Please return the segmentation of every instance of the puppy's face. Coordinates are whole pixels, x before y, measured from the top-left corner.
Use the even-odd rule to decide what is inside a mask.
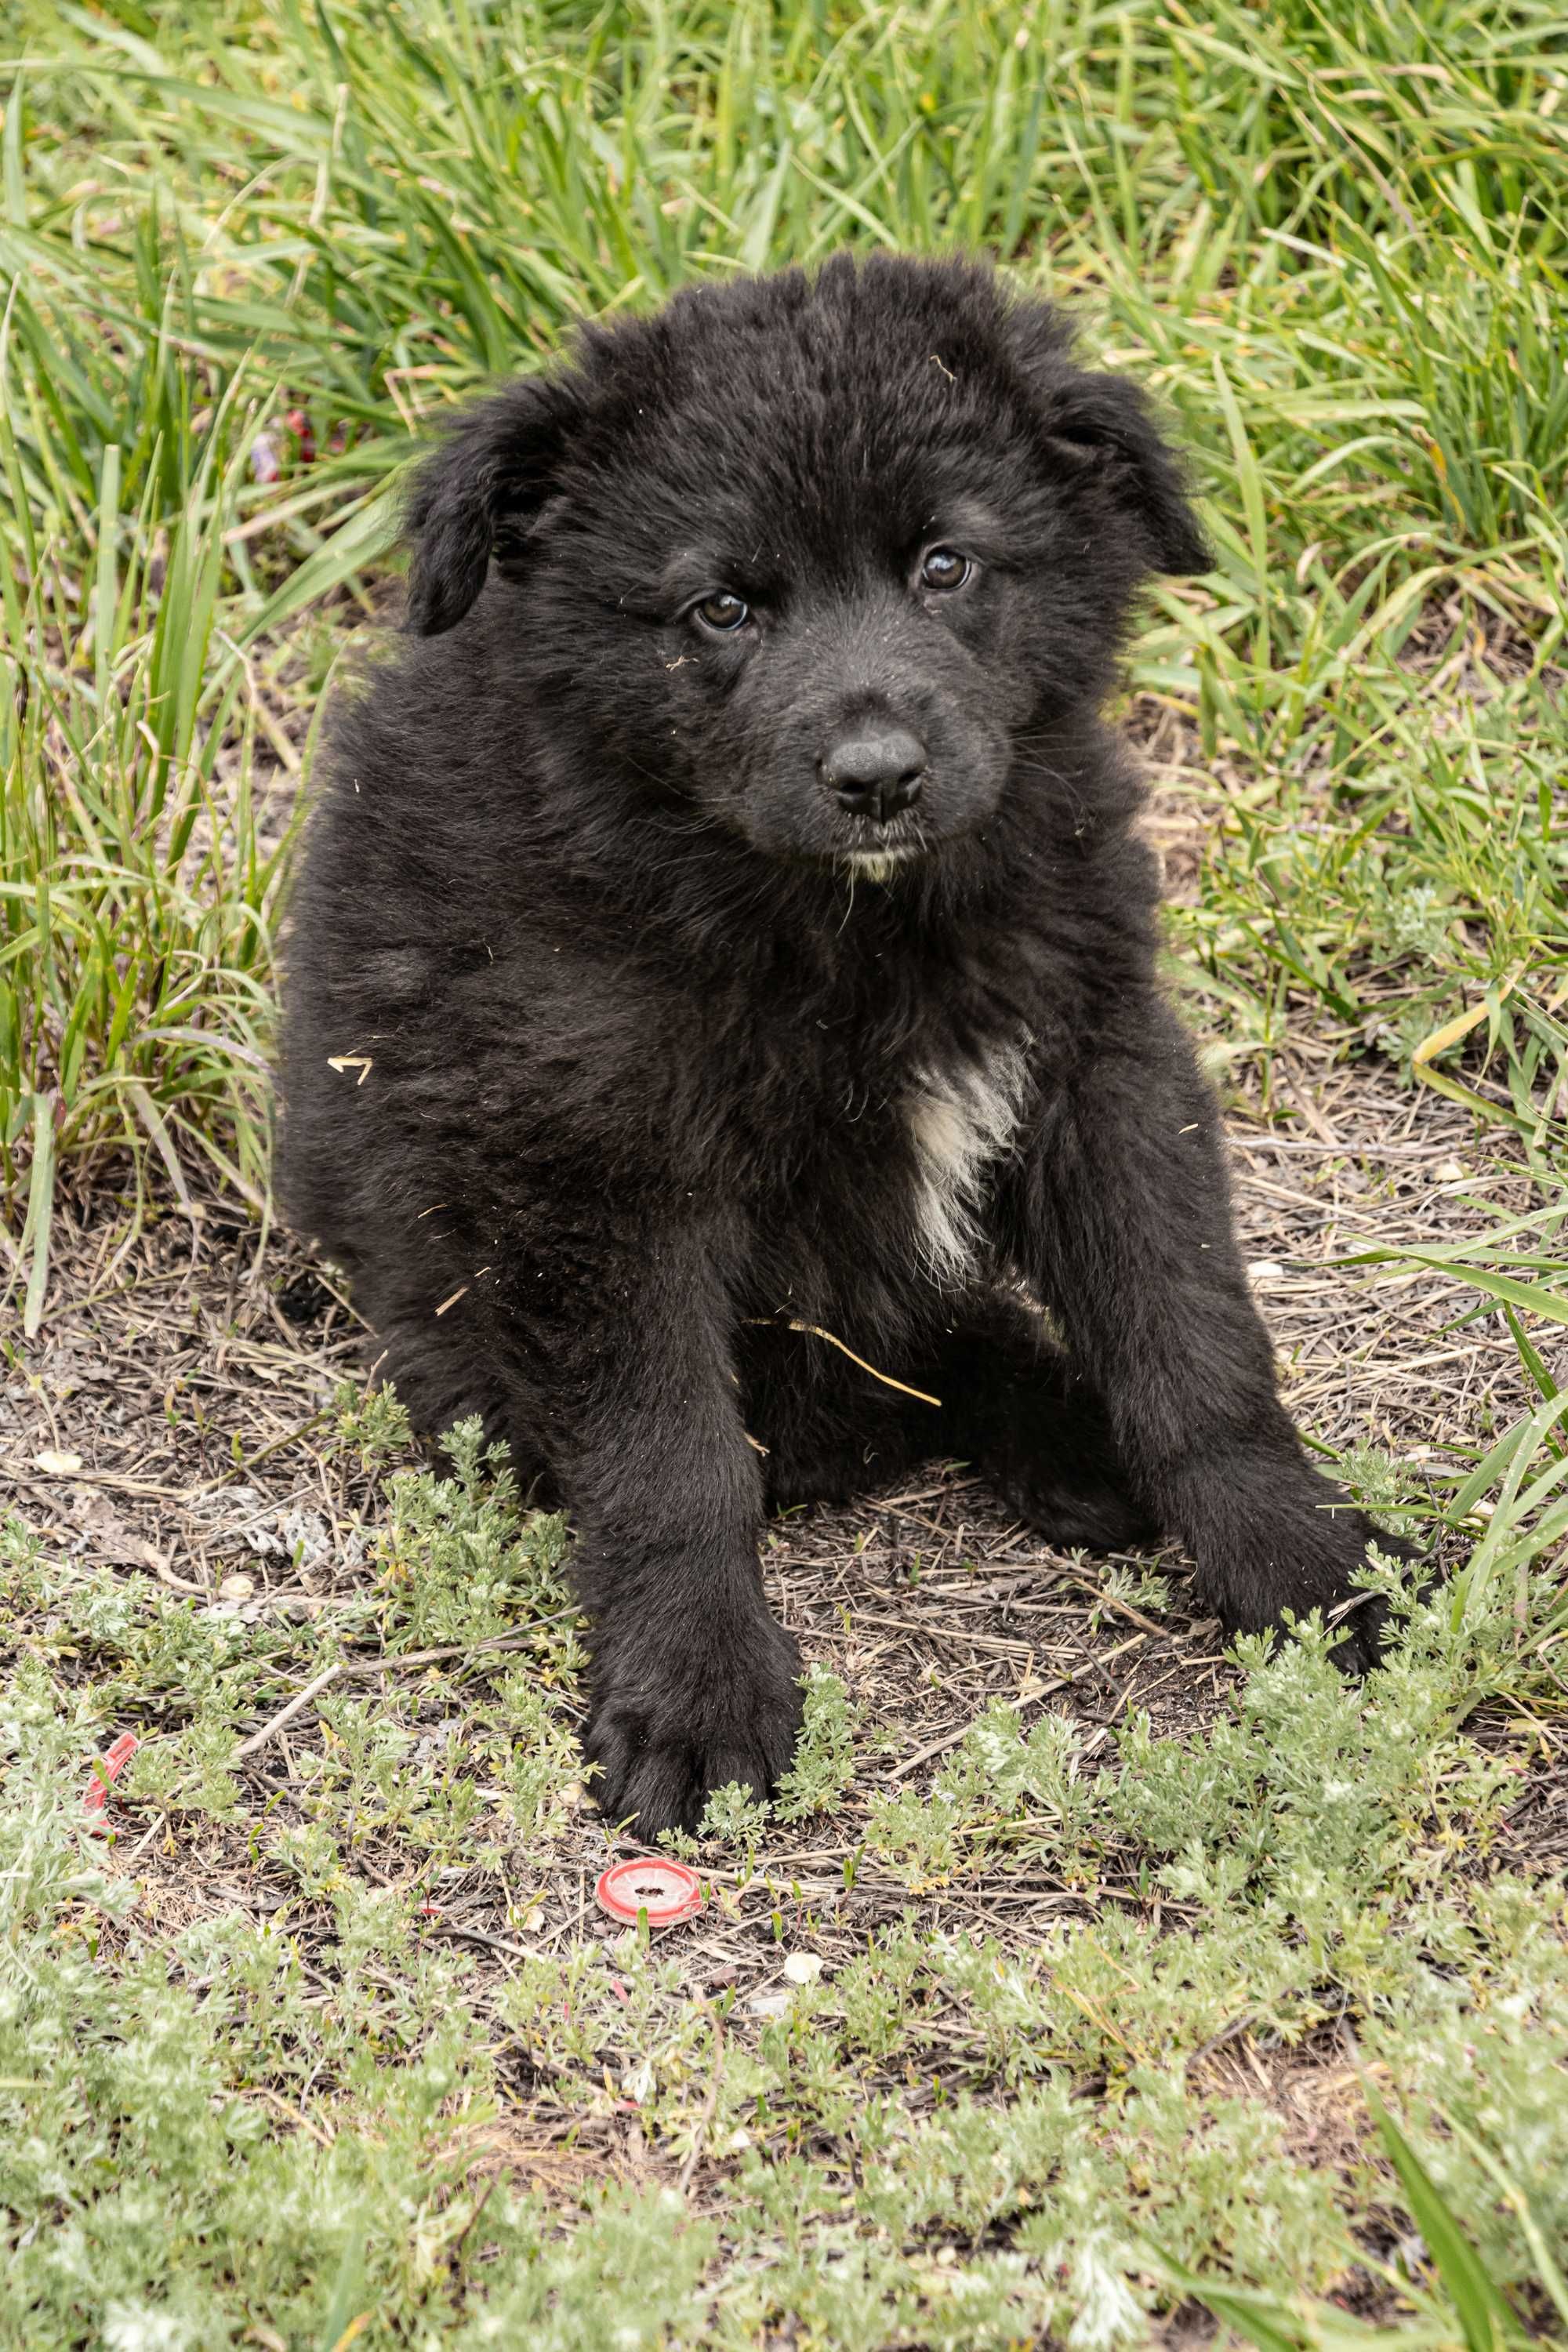
[[[654,318],[587,333],[574,372],[521,383],[477,414],[427,469],[416,494],[411,624],[429,634],[451,625],[476,595],[491,555],[515,583],[519,666],[558,721],[637,790],[675,797],[770,857],[886,878],[988,825],[1043,727],[1106,689],[1132,590],[1149,571],[1202,569],[1206,555],[1168,457],[1133,387],[1074,368],[1061,324],[1043,306],[1008,306],[992,277],[962,265],[883,262],[688,292]]]
[[[663,681],[654,688],[688,793],[719,820],[768,856],[858,871],[880,880],[984,823],[996,808],[1036,694],[1027,641],[1029,583],[1002,515],[973,480],[985,470],[935,445],[912,454],[900,481],[878,467],[859,498],[843,468],[825,479],[808,450],[789,469],[802,485],[792,499],[780,483],[749,483],[744,443],[731,457],[736,497],[725,524],[700,516],[654,579],[629,586],[623,603],[649,631]]]

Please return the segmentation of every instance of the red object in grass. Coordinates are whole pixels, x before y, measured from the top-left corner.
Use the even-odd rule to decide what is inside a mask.
[[[595,1888],[596,1902],[611,1917],[634,1925],[644,1913],[650,1928],[675,1926],[695,1916],[704,1903],[695,1873],[680,1864],[664,1860],[631,1860],[614,1864],[600,1876]]]
[[[139,1746],[137,1735],[129,1732],[120,1736],[96,1763],[82,1803],[89,1828],[106,1832],[108,1824],[102,1818],[106,1808],[110,1787]]]
[[[316,450],[313,430],[308,414],[303,409],[296,408],[285,412],[284,422],[295,439],[299,462],[307,464],[314,461]]]

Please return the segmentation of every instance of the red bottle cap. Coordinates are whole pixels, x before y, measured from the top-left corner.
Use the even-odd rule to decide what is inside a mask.
[[[701,1909],[703,1901],[696,1874],[680,1864],[664,1860],[627,1860],[610,1866],[598,1880],[595,1892],[598,1904],[610,1916],[635,1925],[640,1913],[646,1913],[649,1928],[670,1927],[692,1917]]]

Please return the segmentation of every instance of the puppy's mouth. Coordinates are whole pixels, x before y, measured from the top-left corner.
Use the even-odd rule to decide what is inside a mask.
[[[885,846],[879,849],[849,850],[834,860],[836,866],[852,876],[885,883],[903,866],[910,864],[923,854],[924,843],[916,843],[899,846]]]
[[[821,861],[853,877],[884,882],[927,854],[932,844],[915,816],[895,818],[883,825],[858,820],[846,829],[847,837],[836,844]]]

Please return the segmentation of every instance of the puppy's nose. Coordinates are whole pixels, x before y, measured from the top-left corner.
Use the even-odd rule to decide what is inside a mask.
[[[823,782],[847,811],[883,823],[915,803],[921,793],[927,761],[926,747],[919,738],[904,729],[865,726],[837,740],[819,761]]]

